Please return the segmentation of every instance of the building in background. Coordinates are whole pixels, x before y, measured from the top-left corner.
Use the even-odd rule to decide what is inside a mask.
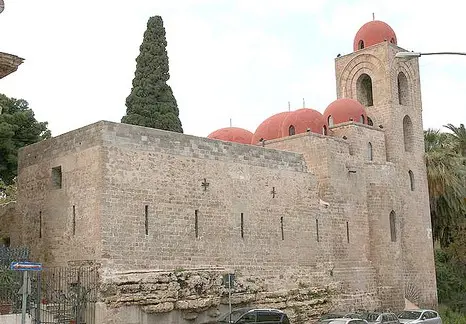
[[[337,99],[329,105],[323,114],[308,108],[277,114],[265,120],[254,133],[237,128],[219,130],[204,138],[135,126],[102,121],[23,148],[19,154],[18,212],[22,217],[22,234],[11,241],[27,245],[36,259],[48,266],[96,263],[100,268],[99,300],[96,304],[96,323],[206,323],[228,307],[228,293],[221,280],[225,274],[235,273],[232,301],[235,306],[252,305],[284,309],[294,323],[306,323],[327,310],[381,309],[400,310],[408,300],[422,307],[437,307],[437,294],[423,140],[422,111],[418,60],[398,60],[394,55],[402,50],[392,28],[381,21],[371,21],[360,28],[354,40],[354,52],[335,59]]]

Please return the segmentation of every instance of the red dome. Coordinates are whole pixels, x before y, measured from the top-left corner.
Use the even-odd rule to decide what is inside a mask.
[[[311,132],[322,134],[325,125],[325,120],[322,114],[314,109],[303,108],[290,113],[286,116],[283,122],[282,127],[281,136],[283,137],[288,136],[293,134],[290,134],[290,127],[293,126],[294,128],[294,134],[306,133],[308,128],[309,128]]]
[[[343,99],[338,99],[331,103],[326,109],[324,113],[324,120],[330,127],[332,123],[329,120],[330,115],[334,125],[345,122],[351,121],[359,122],[367,124],[367,117],[365,109],[363,105],[356,100],[347,98],[341,98]]]
[[[392,28],[384,22],[375,20],[367,23],[362,26],[357,33],[354,39],[353,47],[355,51],[386,41],[397,44],[397,40],[396,35]]]
[[[284,120],[291,112],[281,112],[270,117],[261,123],[256,130],[253,136],[251,144],[257,144],[261,138],[265,140],[270,140],[282,137],[281,136],[281,132],[282,126]]]
[[[225,128],[219,129],[213,132],[206,137],[213,139],[219,140],[239,143],[246,144],[250,144],[253,134],[249,131],[245,129],[234,127]]]

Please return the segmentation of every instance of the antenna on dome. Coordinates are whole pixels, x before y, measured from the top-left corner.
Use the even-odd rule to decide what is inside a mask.
[[[4,10],[4,1],[2,0],[0,0],[0,12],[1,14]]]
[[[305,98],[303,98],[303,108],[305,108]]]
[[[232,118],[230,118],[230,127],[232,127]]]
[[[372,13],[373,22],[375,19],[375,13]]]
[[[288,101],[288,111],[291,111],[290,101]]]

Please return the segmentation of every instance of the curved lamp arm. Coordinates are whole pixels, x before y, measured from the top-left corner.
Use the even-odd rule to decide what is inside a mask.
[[[429,52],[425,53],[417,52],[399,52],[394,56],[397,58],[416,58],[427,55],[462,55],[466,56],[466,53],[464,52]]]

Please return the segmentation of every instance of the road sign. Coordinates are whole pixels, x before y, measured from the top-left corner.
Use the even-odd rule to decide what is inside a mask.
[[[21,271],[41,271],[42,269],[42,265],[41,263],[29,262],[12,262],[10,266],[11,271],[12,270]]]

